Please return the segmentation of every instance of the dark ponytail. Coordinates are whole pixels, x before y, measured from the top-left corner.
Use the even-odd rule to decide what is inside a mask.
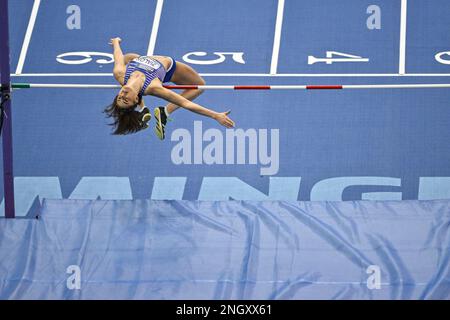
[[[134,110],[139,104],[141,100],[135,105],[125,109],[117,106],[117,95],[112,104],[105,108],[104,112],[108,118],[113,118],[114,121],[110,125],[114,127],[113,135],[124,135],[138,132],[146,127],[146,124],[142,120],[142,116],[141,112]]]

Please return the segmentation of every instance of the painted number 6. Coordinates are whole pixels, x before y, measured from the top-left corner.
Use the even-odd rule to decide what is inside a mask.
[[[448,52],[442,52],[438,53],[435,55],[435,59],[440,63],[450,65],[450,60],[445,59],[441,56],[450,56],[450,51],[446,51]]]
[[[101,64],[106,64],[113,63],[114,61],[113,55],[108,53],[98,52],[67,52],[69,53],[64,53],[57,56],[56,59],[59,63],[71,65],[76,65],[85,64],[90,62],[93,60],[92,56],[100,56],[108,58],[109,59],[98,59],[97,58],[96,63]],[[74,60],[67,60],[63,59],[66,57],[83,57],[82,59]]]
[[[186,54],[181,58],[186,62],[191,64],[206,65],[210,65],[223,63],[226,59],[226,55],[231,55],[233,60],[238,63],[242,64],[246,64],[243,58],[244,53],[242,52],[214,52],[214,54],[219,57],[213,60],[196,60],[191,58],[192,56],[197,57],[202,57],[207,56],[207,52],[190,52]]]

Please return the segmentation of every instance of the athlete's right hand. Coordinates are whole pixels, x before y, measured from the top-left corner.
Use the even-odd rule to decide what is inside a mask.
[[[120,37],[118,37],[114,38],[110,39],[110,40],[109,44],[112,45],[114,44],[114,42],[120,43],[122,41]]]
[[[229,118],[228,115],[231,111],[232,110],[228,110],[228,111],[220,113],[217,113],[214,118],[214,119],[222,125],[228,128],[231,128],[235,126],[235,125],[234,121]]]

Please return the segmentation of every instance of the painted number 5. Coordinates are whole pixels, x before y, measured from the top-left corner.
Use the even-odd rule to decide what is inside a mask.
[[[214,54],[219,57],[218,58],[211,60],[198,60],[191,58],[194,57],[202,57],[207,56],[207,52],[189,52],[183,56],[183,60],[188,63],[192,64],[205,65],[210,65],[223,63],[226,59],[226,55],[230,55],[234,61],[241,64],[245,64],[245,62],[243,58],[244,53],[242,52],[214,52]]]

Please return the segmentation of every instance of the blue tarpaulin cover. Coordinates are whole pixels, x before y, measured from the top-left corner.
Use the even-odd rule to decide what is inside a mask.
[[[0,299],[450,299],[450,200],[414,201],[285,202],[281,201],[161,201],[143,200],[123,201],[87,200],[45,200],[39,210],[39,219],[0,220]],[[70,287],[75,272],[79,281],[79,288]]]

